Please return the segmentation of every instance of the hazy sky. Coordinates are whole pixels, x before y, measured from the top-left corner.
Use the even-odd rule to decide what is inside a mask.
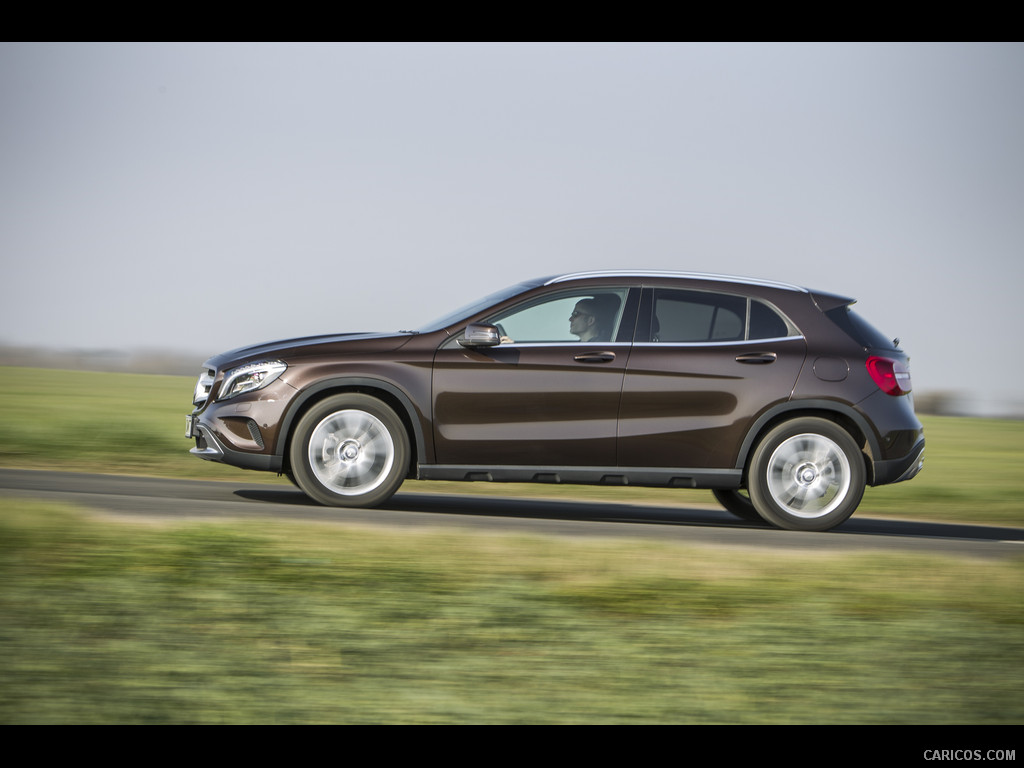
[[[722,272],[775,279],[856,296],[860,312],[909,351],[917,390],[962,390],[988,401],[1019,401],[1024,362],[1017,349],[1024,277],[1024,44],[664,44],[0,44],[0,343],[97,348],[167,347],[204,356],[247,343],[295,335],[414,327],[501,286],[527,278],[577,269],[636,268]]]

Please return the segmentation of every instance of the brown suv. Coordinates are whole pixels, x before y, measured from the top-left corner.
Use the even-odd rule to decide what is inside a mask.
[[[511,287],[414,332],[318,336],[247,347],[210,358],[200,376],[186,428],[198,457],[247,468],[287,474],[307,495],[326,505],[371,506],[387,501],[405,479],[630,485],[708,488],[734,514],[791,529],[824,531],[844,521],[857,508],[865,487],[911,479],[921,468],[924,445],[922,426],[914,414],[906,355],[850,309],[851,299],[777,283],[709,275],[651,272],[591,272],[534,280]]]

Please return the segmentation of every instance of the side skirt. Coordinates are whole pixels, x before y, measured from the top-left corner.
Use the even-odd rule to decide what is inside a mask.
[[[631,467],[563,467],[507,466],[494,467],[478,465],[418,465],[417,479],[428,480],[503,482],[597,485],[695,488],[714,489],[733,489],[741,487],[742,471],[737,469],[674,469]]]

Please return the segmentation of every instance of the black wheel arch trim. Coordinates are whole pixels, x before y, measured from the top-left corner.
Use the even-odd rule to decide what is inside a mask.
[[[822,414],[822,412],[832,413],[848,419],[854,423],[867,443],[871,454],[872,464],[882,455],[879,442],[867,419],[851,406],[831,400],[821,399],[803,399],[787,401],[771,407],[760,416],[749,429],[738,454],[736,462],[736,469],[745,470],[748,458],[753,450],[758,437],[764,433],[768,425],[783,418],[805,412],[809,415]],[[873,466],[869,466],[869,482],[873,480],[874,472]]]
[[[399,418],[411,428],[416,451],[415,464],[424,461],[426,446],[417,410],[413,404],[413,399],[394,383],[385,379],[362,376],[342,376],[322,380],[302,391],[289,408],[282,421],[280,433],[275,450],[275,455],[284,458],[294,423],[306,409],[307,405],[312,401],[318,400],[320,395],[331,392],[358,391],[370,394],[367,390],[383,391],[395,399],[400,405],[404,413],[398,413]]]

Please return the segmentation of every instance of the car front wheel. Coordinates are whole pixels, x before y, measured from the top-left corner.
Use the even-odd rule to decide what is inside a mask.
[[[377,506],[391,497],[401,484],[407,472],[409,449],[408,436],[401,421],[392,409],[382,402],[367,395],[353,393],[333,396],[317,404],[300,419],[296,427],[289,454],[291,471],[297,484],[307,495],[323,504],[332,506],[369,507]]]
[[[841,524],[855,511],[863,495],[866,475],[863,455],[853,438],[837,424],[824,419],[808,417],[785,422],[773,429],[759,444],[752,457],[748,480],[749,493],[754,506],[764,519],[780,527],[791,530],[824,531]]]

